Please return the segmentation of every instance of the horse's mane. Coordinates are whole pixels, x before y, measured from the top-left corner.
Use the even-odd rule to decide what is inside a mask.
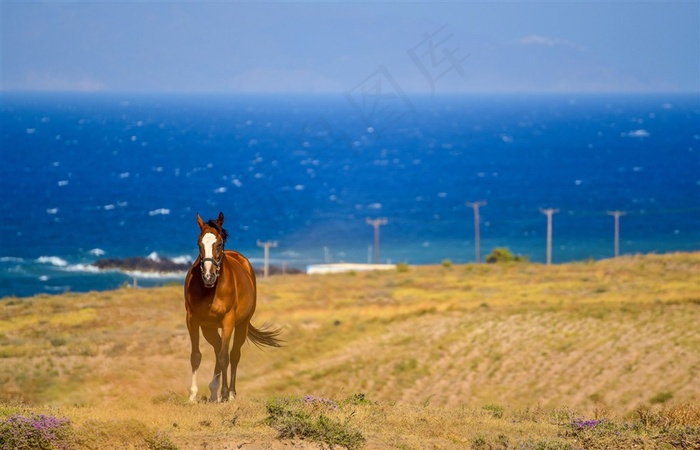
[[[214,220],[208,220],[207,225],[217,230],[218,232],[221,236],[224,244],[225,244],[228,238],[228,232]]]

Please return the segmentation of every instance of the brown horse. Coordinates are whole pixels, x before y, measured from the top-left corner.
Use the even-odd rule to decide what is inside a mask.
[[[199,256],[187,273],[184,289],[187,325],[192,346],[191,357],[192,377],[189,400],[195,402],[198,393],[197,372],[201,362],[202,355],[199,350],[200,327],[204,337],[214,348],[216,359],[214,374],[209,386],[211,392],[210,401],[226,401],[236,396],[236,372],[241,354],[241,347],[247,338],[260,347],[265,346],[280,347],[281,343],[279,339],[280,330],[259,329],[249,323],[256,309],[256,278],[252,267],[247,258],[237,252],[224,249],[228,234],[223,227],[224,215],[220,213],[217,220],[211,220],[205,223],[197,213],[200,232],[198,240]],[[227,374],[229,362],[231,366],[231,384],[229,389]],[[229,355],[229,346],[233,334],[233,344]],[[221,380],[221,397],[218,397],[218,391]],[[223,330],[220,335],[218,329]]]

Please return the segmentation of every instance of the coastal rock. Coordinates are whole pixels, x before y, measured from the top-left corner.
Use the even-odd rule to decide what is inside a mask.
[[[190,264],[179,263],[166,259],[157,259],[141,257],[130,257],[128,258],[107,258],[97,260],[94,265],[100,269],[117,269],[127,271],[162,272],[173,272],[188,271]]]
[[[172,260],[146,257],[131,257],[127,258],[104,258],[98,260],[93,264],[101,270],[116,269],[124,271],[159,272],[184,272],[190,269],[191,263],[179,263]],[[269,275],[290,274],[295,274],[304,273],[301,269],[286,267],[283,271],[282,267],[271,265],[269,268]],[[257,277],[263,277],[263,267],[254,267]]]

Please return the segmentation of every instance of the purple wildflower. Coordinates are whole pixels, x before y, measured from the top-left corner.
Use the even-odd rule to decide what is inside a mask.
[[[338,405],[330,399],[318,397],[315,397],[311,395],[305,395],[303,399],[305,404],[314,405],[322,405],[330,408],[334,410],[338,410]]]
[[[66,419],[43,415],[34,415],[27,417],[15,413],[4,420],[0,420],[0,444],[3,449],[11,449],[54,448],[60,450],[66,450],[70,448],[72,433],[70,421]]]
[[[575,419],[572,423],[573,427],[579,430],[592,429],[597,427],[603,420],[591,419],[587,420],[581,419]]]

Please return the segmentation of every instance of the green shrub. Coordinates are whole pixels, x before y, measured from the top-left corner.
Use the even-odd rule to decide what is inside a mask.
[[[667,402],[672,399],[673,395],[671,392],[664,391],[657,394],[650,399],[650,403],[653,404],[662,404]]]
[[[495,248],[487,257],[485,262],[490,263],[517,262],[528,262],[529,260],[528,256],[514,255],[508,248],[502,247]]]
[[[372,401],[368,400],[365,395],[364,393],[356,393],[346,398],[343,402],[344,404],[355,405],[363,405],[372,404]]]
[[[448,259],[444,259],[441,264],[443,268],[451,268],[453,265],[452,261]]]
[[[285,438],[289,439],[297,437],[314,441],[327,445],[331,448],[337,445],[350,450],[359,449],[364,445],[365,439],[361,432],[351,429],[346,420],[344,422],[331,417],[338,415],[340,407],[337,403],[330,400],[306,395],[303,399],[292,397],[277,397],[268,401],[266,405],[268,416],[264,422],[279,432],[279,438]]]
[[[410,268],[408,264],[404,262],[405,263],[400,263],[396,265],[397,272],[402,273],[408,272]]]
[[[490,412],[493,417],[498,419],[502,418],[504,413],[504,409],[502,406],[498,405],[490,404],[491,405],[486,405],[481,408],[484,410]]]
[[[178,450],[178,448],[170,439],[167,433],[163,432],[155,432],[157,433],[152,433],[144,437],[145,442],[148,446],[149,450]]]
[[[394,364],[393,375],[398,375],[402,373],[416,370],[418,366],[418,361],[414,357],[409,359],[405,359],[398,362]]]
[[[50,339],[50,343],[55,347],[65,346],[67,342],[66,338],[62,336],[55,336],[51,338]]]
[[[170,404],[180,406],[188,405],[189,403],[187,398],[171,390],[169,390],[152,398],[152,403],[156,405],[165,404]]]

